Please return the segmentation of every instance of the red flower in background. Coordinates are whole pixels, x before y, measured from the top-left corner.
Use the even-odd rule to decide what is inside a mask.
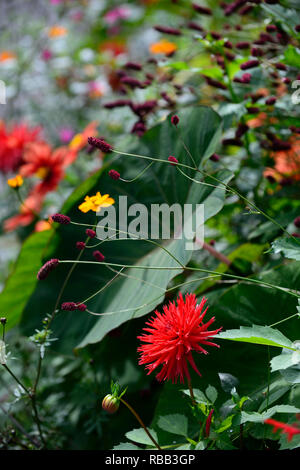
[[[264,422],[273,426],[273,430],[274,434],[277,430],[281,429],[281,432],[287,434],[287,441],[291,441],[294,435],[299,434],[300,434],[300,428],[296,427],[297,426],[287,424],[273,419],[266,419]]]
[[[156,316],[145,324],[150,326],[143,330],[149,333],[138,337],[142,342],[147,343],[137,348],[141,355],[139,365],[147,364],[145,368],[149,370],[148,375],[157,367],[162,366],[161,370],[156,376],[159,381],[171,379],[174,384],[179,377],[182,384],[185,378],[190,379],[187,362],[189,362],[192,368],[200,375],[192,356],[193,350],[199,353],[209,354],[201,345],[220,346],[208,340],[222,329],[220,328],[213,331],[208,331],[208,327],[214,322],[215,318],[211,318],[207,323],[202,323],[208,308],[202,311],[207,299],[203,298],[199,306],[197,300],[194,294],[186,294],[185,301],[180,293],[176,306],[175,302],[170,302],[168,306],[163,307],[164,314],[155,311]]]
[[[26,226],[30,224],[37,218],[37,214],[40,212],[43,200],[40,196],[36,191],[35,187],[30,193],[23,203],[20,208],[20,213],[6,220],[3,225],[4,231],[8,232],[12,231],[21,226],[22,227]]]
[[[38,143],[33,143],[28,145],[24,154],[24,163],[20,168],[20,174],[25,177],[32,176],[36,176],[42,179],[42,182],[35,187],[35,194],[39,195],[42,197],[48,192],[54,190],[64,175],[64,167],[68,165],[73,156],[70,157],[71,151],[66,147],[60,147],[54,150],[46,143],[42,142]]]
[[[23,154],[25,147],[28,143],[37,141],[41,128],[37,127],[31,129],[25,124],[18,124],[13,126],[10,130],[6,128],[5,123],[0,121],[0,171],[4,173],[15,172],[23,162]]]

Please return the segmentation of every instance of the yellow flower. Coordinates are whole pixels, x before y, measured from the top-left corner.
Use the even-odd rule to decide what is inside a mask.
[[[23,185],[23,179],[21,175],[18,174],[13,178],[7,180],[7,184],[12,188],[16,189]]]
[[[79,210],[85,213],[91,210],[95,212],[100,211],[102,207],[103,208],[108,207],[114,204],[115,202],[113,198],[109,197],[109,194],[101,195],[98,191],[95,196],[90,197],[86,196],[83,203],[79,206]]]
[[[173,53],[177,50],[177,48],[176,44],[164,39],[162,39],[162,40],[158,42],[151,45],[149,49],[151,53],[156,54],[164,54],[169,55]]]

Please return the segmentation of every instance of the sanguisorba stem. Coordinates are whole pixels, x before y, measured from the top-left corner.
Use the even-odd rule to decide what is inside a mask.
[[[147,428],[138,414],[123,398],[120,398],[120,400],[130,411],[135,417],[143,428],[148,436],[154,444],[155,446],[158,450],[162,450],[158,443],[156,441],[148,430]]]

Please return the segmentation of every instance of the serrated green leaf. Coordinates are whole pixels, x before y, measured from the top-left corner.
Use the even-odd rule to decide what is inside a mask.
[[[153,446],[154,446],[154,444],[147,434],[143,428],[138,428],[130,431],[125,434],[125,435],[128,439],[133,441],[137,443]],[[153,437],[156,441],[157,443],[157,433],[152,429],[148,428],[148,430]]]
[[[218,396],[218,392],[217,392],[216,388],[210,385],[209,385],[206,390],[205,393],[211,403],[214,403],[216,400]]]
[[[188,429],[188,421],[186,417],[186,416],[178,414],[169,414],[171,415],[161,416],[158,420],[157,425],[162,429],[170,433],[182,436],[187,437]]]
[[[283,253],[285,257],[299,261],[300,259],[300,244],[295,241],[294,239],[290,238],[279,238],[272,243],[272,248],[275,254],[280,252]]]
[[[241,424],[245,423],[246,422],[262,422],[267,419],[271,418],[274,414],[279,413],[299,413],[300,409],[290,405],[278,405],[273,407],[262,413],[254,412],[248,412],[242,411],[241,414]]]
[[[215,336],[215,339],[225,339],[234,341],[251,343],[279,347],[283,347],[291,350],[296,351],[296,349],[293,345],[292,341],[285,337],[280,331],[266,326],[254,325],[251,327],[243,327],[243,326],[238,329],[229,330],[222,332]]]

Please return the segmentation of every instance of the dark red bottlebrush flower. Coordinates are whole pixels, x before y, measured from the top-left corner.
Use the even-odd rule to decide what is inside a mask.
[[[277,70],[285,71],[287,70],[287,66],[285,64],[281,63],[276,63],[274,64]]]
[[[161,96],[170,106],[174,106],[175,104],[175,103],[169,95],[165,92],[161,92]]]
[[[75,302],[64,302],[61,306],[61,310],[71,311],[75,311],[77,308],[77,306]]]
[[[191,21],[187,23],[187,28],[200,32],[203,32],[204,30],[202,26],[192,21]]]
[[[127,85],[132,88],[144,88],[144,84],[139,80],[135,78],[128,76],[123,76],[120,81],[124,84]]]
[[[50,259],[42,266],[38,272],[37,277],[40,280],[44,280],[53,269],[59,264],[59,260],[57,259]]]
[[[85,233],[86,233],[87,236],[91,238],[95,238],[96,234],[96,232],[94,230],[90,229],[86,229]]]
[[[222,140],[222,144],[225,146],[229,145],[234,146],[242,147],[243,145],[242,141],[240,139],[232,138],[227,138],[229,139],[224,139]]]
[[[253,47],[251,50],[251,55],[254,57],[262,57],[264,55],[264,51],[260,48],[256,47]]]
[[[276,99],[275,97],[271,97],[269,98],[264,102],[268,105],[274,105],[276,103]]]
[[[222,35],[220,33],[213,31],[210,32],[210,33],[213,39],[217,40],[221,39]]]
[[[205,428],[205,433],[206,437],[209,437],[210,432],[210,428],[212,419],[212,414],[213,416],[214,409],[210,409],[212,410],[210,411],[206,421]]]
[[[246,41],[242,41],[237,43],[236,43],[235,47],[242,50],[244,49],[248,49],[250,47],[250,43]]]
[[[282,82],[286,84],[290,84],[291,83],[291,79],[287,77],[283,77],[285,78],[282,78]]]
[[[209,341],[211,337],[217,334],[222,329],[220,328],[213,331],[208,331],[208,327],[214,322],[214,317],[210,319],[207,323],[202,323],[208,308],[202,311],[207,299],[203,298],[199,306],[195,294],[187,294],[184,300],[181,292],[176,302],[171,302],[163,307],[163,315],[157,311],[150,321],[146,322],[147,327],[143,330],[148,332],[137,338],[145,343],[138,348],[140,355],[139,365],[144,365],[148,371],[148,375],[153,372],[156,368],[162,366],[161,371],[155,376],[159,381],[170,380],[175,384],[179,378],[182,384],[185,379],[190,380],[190,374],[188,368],[188,362],[197,374],[201,375],[197,368],[192,355],[193,350],[199,353],[209,354],[201,345],[219,346]]]
[[[272,419],[266,419],[264,422],[273,426],[273,432],[275,432],[280,429],[282,433],[288,434],[287,435],[287,440],[290,441],[293,439],[294,435],[300,434],[300,428],[297,427],[292,425],[289,425],[285,423]]]
[[[138,116],[141,118],[145,116],[149,113],[153,111],[157,105],[157,100],[148,100],[144,102],[137,104],[131,102],[130,107],[133,112]]]
[[[177,126],[179,122],[179,117],[176,115],[175,115],[171,117],[171,123],[175,126]]]
[[[215,153],[210,156],[210,160],[215,161],[213,162],[218,162],[220,159],[221,157],[217,154]]]
[[[235,134],[235,137],[238,139],[244,135],[249,129],[249,126],[246,124],[241,123],[238,127]]]
[[[108,172],[108,173],[110,177],[114,180],[118,180],[120,177],[120,173],[115,170],[114,171],[113,169]]]
[[[226,5],[225,10],[224,9],[225,16],[229,16],[236,11],[242,6],[246,3],[247,3],[247,0],[237,0],[234,2]]]
[[[77,249],[81,250],[85,249],[85,243],[81,241],[78,241],[77,243],[76,241],[76,245]]]
[[[107,109],[113,109],[119,107],[130,106],[131,102],[131,100],[129,100],[123,99],[125,100],[120,99],[112,102],[105,103],[104,106]]]
[[[192,6],[197,13],[201,13],[203,15],[211,15],[212,13],[211,9],[210,8],[202,7],[201,5],[197,5],[197,3],[192,3]]]
[[[257,59],[253,59],[253,60],[248,61],[240,65],[241,70],[246,70],[251,68],[256,67],[259,65],[259,61]]]
[[[128,62],[124,65],[124,69],[125,68],[138,71],[142,70],[142,65],[138,63],[134,62],[130,62],[132,61]]]
[[[99,250],[97,250],[93,252],[93,257],[99,262],[100,262],[104,261],[105,257]]]
[[[248,107],[246,108],[248,113],[251,114],[255,114],[259,113],[260,109],[257,107]]]
[[[299,216],[295,218],[294,221],[294,225],[298,228],[300,228],[300,216]]]
[[[224,42],[224,47],[231,49],[233,48],[233,46],[232,42],[227,40],[227,41]]]
[[[203,75],[208,85],[212,86],[212,87],[220,89],[227,90],[227,89],[226,85],[210,77]]]
[[[251,12],[253,9],[254,8],[253,5],[246,5],[239,10],[239,14],[242,16],[247,14]]]
[[[161,26],[157,25],[158,26],[154,26],[154,29],[159,32],[166,34],[174,35],[178,36],[182,34],[180,30],[179,29],[165,26]]]
[[[276,25],[271,24],[266,26],[266,31],[269,33],[276,32],[277,30],[277,29]]]
[[[91,146],[96,148],[100,150],[105,153],[108,153],[112,151],[113,149],[113,147],[103,139],[92,137],[88,137],[88,142]]]
[[[67,216],[63,214],[56,213],[51,216],[51,219],[55,222],[59,223],[60,224],[66,225],[70,223],[71,221],[70,217]]]
[[[299,24],[295,26],[295,30],[296,32],[300,32],[300,24]]]
[[[81,304],[76,304],[76,309],[80,311],[84,311],[88,308],[87,307],[84,303],[79,303]]]
[[[300,238],[300,234],[298,233],[293,233],[291,234],[293,237]]]
[[[142,121],[137,121],[132,128],[131,132],[132,134],[136,134],[137,136],[142,137],[147,130],[145,123]]]
[[[169,163],[170,161],[172,165],[176,165],[178,163],[178,159],[177,161],[176,157],[172,156],[169,156],[168,159]]]

